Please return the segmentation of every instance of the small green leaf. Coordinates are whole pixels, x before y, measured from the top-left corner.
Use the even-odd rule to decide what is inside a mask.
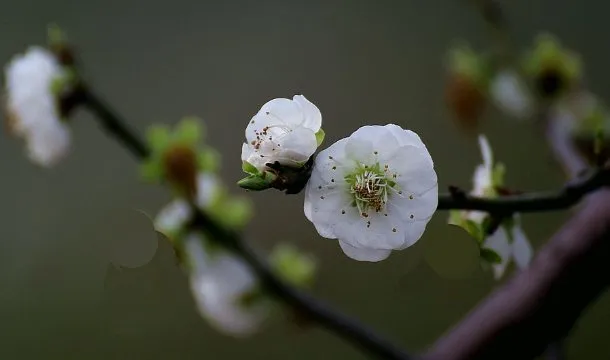
[[[255,191],[259,191],[264,190],[270,188],[270,184],[271,182],[267,179],[262,176],[264,175],[251,175],[238,181],[238,186],[245,189]]]
[[[253,211],[252,203],[248,200],[243,198],[230,198],[232,199],[225,200],[221,206],[221,210],[218,214],[218,219],[226,226],[232,228],[242,228],[247,224],[252,217]]]
[[[242,170],[246,173],[253,175],[255,175],[259,174],[259,170],[253,165],[246,161],[243,161],[242,164]]]
[[[303,254],[294,247],[287,244],[279,244],[274,248],[270,258],[270,262],[277,273],[286,281],[294,285],[303,287],[310,286],[313,282],[317,265],[315,259],[308,255]]]
[[[178,123],[174,131],[174,139],[179,142],[187,144],[195,144],[201,139],[203,131],[202,126],[199,118],[193,117],[185,117]]]
[[[481,248],[480,251],[480,257],[487,262],[493,264],[498,264],[502,262],[502,259],[500,255],[495,251],[489,248]]]
[[[467,220],[464,220],[462,226],[471,236],[477,240],[477,242],[482,243],[485,237],[485,235],[481,225],[469,219],[465,219]]]
[[[506,171],[506,169],[503,163],[496,163],[493,169],[492,176],[492,180],[494,188],[496,188],[504,186],[504,179]]]
[[[151,125],[148,129],[146,133],[146,138],[151,147],[156,150],[161,151],[169,144],[170,140],[170,134],[168,128],[164,126],[160,125]]]
[[[198,156],[198,170],[202,171],[211,172],[215,172],[219,170],[220,164],[220,155],[215,149],[211,148],[206,148],[203,150],[199,151]]]
[[[47,39],[48,43],[51,47],[56,46],[61,46],[67,43],[67,37],[64,31],[60,28],[58,24],[54,23],[50,23],[47,28]]]
[[[144,181],[154,183],[159,181],[163,176],[163,171],[161,166],[159,162],[152,159],[146,161],[141,164],[139,169],[140,171],[140,175]]]
[[[323,129],[321,129],[314,135],[316,136],[317,146],[320,146],[324,140],[325,137],[325,133]]]

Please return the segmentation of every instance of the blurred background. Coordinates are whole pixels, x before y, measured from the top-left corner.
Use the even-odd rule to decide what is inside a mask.
[[[442,189],[451,184],[469,188],[473,169],[481,161],[475,137],[459,131],[443,101],[445,53],[456,39],[469,39],[475,47],[486,44],[486,29],[476,11],[459,0],[404,1],[318,0],[217,1],[27,0],[4,2],[0,14],[0,60],[4,63],[31,44],[45,44],[47,23],[58,22],[78,47],[87,79],[140,133],[155,122],[174,123],[185,115],[198,115],[207,122],[209,142],[223,153],[222,177],[231,185],[241,177],[240,149],[247,121],[268,99],[303,94],[321,109],[327,146],[365,124],[395,123],[419,133],[432,153]],[[0,243],[0,359],[234,359],[246,357],[273,359],[362,359],[366,356],[321,328],[299,329],[278,315],[256,336],[240,341],[215,332],[196,314],[183,272],[176,266],[170,247],[155,235],[149,220],[171,197],[164,188],[140,184],[134,159],[100,131],[90,115],[80,110],[73,119],[73,151],[60,165],[46,172],[27,161],[20,143],[4,132],[0,146],[0,213],[2,236]],[[289,242],[318,256],[321,267],[313,293],[365,322],[412,351],[423,350],[461,318],[499,284],[478,263],[476,246],[461,229],[446,225],[447,212],[437,212],[420,242],[378,264],[353,261],[344,256],[335,241],[321,239],[303,215],[302,197],[269,192],[248,194],[256,202],[256,216],[247,229],[248,240],[264,251],[278,242]],[[609,4],[597,1],[542,0],[505,3],[519,45],[527,46],[538,31],[550,31],[584,57],[590,88],[602,96],[610,97],[610,80],[605,76],[610,58],[605,29]],[[523,190],[553,189],[565,180],[533,123],[519,122],[489,110],[480,130],[488,136],[497,159],[507,164],[507,185]],[[574,359],[610,358],[609,330],[610,297],[604,296],[584,313],[567,342],[568,356]],[[524,215],[525,231],[538,249],[569,213]]]

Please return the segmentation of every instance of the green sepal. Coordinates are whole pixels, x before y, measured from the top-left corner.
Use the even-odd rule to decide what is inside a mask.
[[[317,266],[315,259],[308,255],[302,254],[299,250],[292,246],[287,244],[279,244],[274,248],[270,258],[270,263],[279,276],[293,285],[301,287],[307,287],[313,284],[315,274]]]
[[[502,262],[502,259],[500,255],[495,251],[489,248],[480,247],[480,257],[487,262],[491,264],[498,264]]]
[[[242,164],[242,170],[246,173],[253,175],[257,175],[260,174],[259,170],[253,165],[246,161],[243,161]]]
[[[323,142],[325,137],[325,133],[323,129],[320,128],[318,132],[315,133],[316,140],[317,142],[317,146],[320,146]]]
[[[198,159],[197,157],[198,165],[198,170],[208,172],[215,172],[219,170],[220,164],[220,155],[214,148],[206,147],[198,152]]]
[[[265,176],[258,174],[260,175],[250,175],[238,181],[237,185],[242,188],[253,191],[259,191],[271,188],[271,182]]]
[[[170,134],[169,130],[166,126],[160,125],[151,125],[146,132],[146,138],[149,145],[156,151],[161,151],[169,145],[170,141]]]
[[[203,136],[204,131],[203,126],[200,119],[196,117],[184,117],[176,126],[174,130],[172,135],[172,139],[177,142],[184,144],[195,145]]]

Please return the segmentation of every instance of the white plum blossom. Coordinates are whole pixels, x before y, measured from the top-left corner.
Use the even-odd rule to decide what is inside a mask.
[[[417,134],[393,124],[383,126],[377,125],[362,127],[346,138],[340,140],[318,154],[306,190],[304,208],[305,215],[314,225],[320,235],[332,239],[338,239],[340,247],[348,257],[361,261],[380,261],[388,257],[392,250],[402,250],[414,244],[422,235],[438,204],[438,185],[432,159],[426,147]]]
[[[255,276],[241,259],[229,253],[218,250],[210,253],[205,247],[203,239],[198,234],[190,234],[185,239],[185,249],[190,267],[190,285],[198,312],[216,328],[223,333],[235,336],[248,336],[258,329],[268,313],[268,308],[264,300],[256,297],[260,290]]]
[[[533,249],[521,227],[518,215],[513,218],[514,222],[508,230],[506,226],[501,226],[490,236],[484,242],[483,247],[493,249],[500,257],[502,262],[492,265],[494,276],[497,280],[502,277],[510,261],[514,260],[519,269],[525,269],[529,264],[533,255]]]
[[[262,173],[266,168],[266,164],[277,162],[284,166],[301,167],[314,154],[318,146],[318,141],[316,135],[321,129],[322,117],[319,109],[302,95],[295,95],[292,100],[284,98],[277,98],[265,103],[256,115],[250,120],[245,132],[247,142],[243,144],[241,157],[242,161],[250,163]]]
[[[24,139],[28,150],[28,154],[32,161],[42,166],[50,167],[54,165],[65,156],[69,149],[71,140],[69,127],[61,118],[57,104],[57,99],[52,90],[53,82],[65,76],[65,71],[51,52],[41,47],[30,47],[26,53],[15,57],[5,68],[6,88],[6,107],[10,129],[15,135]]]
[[[507,70],[503,70],[496,74],[492,80],[490,86],[490,93],[493,100],[498,108],[508,113],[517,118],[525,118],[531,115],[534,103],[532,95],[524,82],[515,71]]]
[[[191,209],[187,201],[181,198],[176,198],[163,208],[157,215],[154,221],[155,229],[166,236],[171,237],[171,235],[182,228],[189,220],[192,214]],[[201,208],[206,208],[211,204],[213,197],[217,192],[221,185],[217,177],[209,173],[202,172],[197,175],[197,191],[196,204]]]
[[[456,218],[452,213],[449,223],[461,226],[464,221],[471,221],[480,228],[484,238],[480,239],[483,247],[493,250],[502,260],[498,263],[492,264],[495,279],[499,279],[504,273],[510,261],[514,259],[519,268],[525,268],[529,263],[533,255],[533,250],[521,226],[518,214],[505,221],[490,235],[483,233],[488,230],[483,228],[484,220],[490,216],[487,212],[471,210],[467,211],[459,211]],[[479,135],[479,142],[483,163],[477,166],[473,178],[473,188],[469,195],[479,197],[494,198],[498,196],[498,192],[496,188],[503,179],[496,178],[497,165],[494,161],[492,151],[488,141],[484,135]]]
[[[470,194],[479,197],[491,197],[495,196],[494,182],[493,177],[494,168],[493,155],[491,148],[487,139],[484,135],[479,135],[479,144],[482,156],[483,163],[477,166],[474,173],[473,180],[473,189]],[[487,212],[475,211],[466,211],[465,213],[467,218],[477,223],[482,223],[483,219],[487,216]]]

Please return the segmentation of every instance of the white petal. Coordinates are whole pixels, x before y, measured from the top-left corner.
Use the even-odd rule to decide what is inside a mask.
[[[393,124],[384,125],[394,136],[398,142],[399,146],[411,145],[414,146],[421,147],[425,148],[425,145],[421,139],[418,134],[410,130],[404,129],[397,125]]]
[[[471,193],[472,195],[482,197],[491,189],[493,188],[493,175],[490,167],[483,165],[479,165],[475,170],[473,178],[473,189]]]
[[[220,186],[220,182],[217,177],[209,173],[205,172],[200,172],[197,176],[197,203],[200,207],[205,208],[211,205],[212,200],[219,190]]]
[[[40,123],[38,127],[29,131],[26,138],[28,150],[28,154],[31,160],[40,165],[49,167],[55,165],[66,156],[70,148],[71,140],[71,136],[70,131],[67,126],[59,122],[53,123],[51,121]]]
[[[305,117],[300,106],[292,100],[284,98],[278,98],[269,101],[260,108],[259,115],[273,120],[269,121],[280,123],[290,128],[295,128],[304,123]]]
[[[351,245],[342,241],[339,241],[340,246],[344,253],[349,257],[355,260],[361,261],[376,262],[386,259],[390,254],[391,250],[370,249],[362,248],[358,248]]]
[[[521,269],[523,269],[529,265],[533,256],[533,249],[520,225],[515,225],[512,230],[513,240],[512,247],[512,251],[514,259],[517,265]]]
[[[406,235],[406,224],[404,220],[397,216],[387,216],[382,212],[378,213],[372,212],[366,217],[361,216],[356,208],[351,206],[346,209],[346,214],[338,219],[334,223],[333,231],[338,239],[357,247],[379,249],[396,249],[400,247],[404,244]]]
[[[204,240],[203,236],[198,233],[191,232],[185,236],[184,243],[185,251],[188,256],[193,273],[201,274],[205,271],[209,263],[210,258],[204,246]]]
[[[493,165],[493,156],[491,148],[487,139],[484,135],[479,135],[479,144],[482,155],[484,165],[490,169]]]
[[[502,71],[496,75],[490,85],[490,93],[496,104],[499,108],[509,113],[518,118],[523,118],[529,116],[533,107],[532,98],[528,90],[525,85],[515,72],[509,71]]]
[[[191,286],[198,310],[206,318],[217,328],[221,331],[235,335],[248,335],[256,330],[266,315],[266,309],[260,306],[251,306],[247,307],[240,303],[240,298],[249,292],[255,290],[256,280],[250,270],[240,259],[228,254],[221,254],[214,257],[203,272],[192,274],[191,279]]]
[[[167,233],[175,231],[184,225],[190,216],[190,208],[186,202],[180,199],[176,199],[164,207],[157,215],[154,221],[156,230],[167,235]]]
[[[397,193],[391,194],[387,203],[389,213],[396,213],[406,222],[420,220],[429,220],[436,210],[438,203],[438,188],[436,184],[433,187],[421,194],[413,194],[405,192],[401,194]]]
[[[311,130],[315,133],[319,131],[321,127],[322,121],[322,116],[320,111],[317,106],[312,103],[308,100],[302,95],[294,95],[293,100],[300,108],[302,112],[304,117],[304,121],[302,126]]]
[[[315,133],[311,130],[303,127],[299,127],[273,141],[277,147],[272,152],[266,151],[264,156],[268,159],[267,162],[273,162],[278,161],[284,165],[294,165],[306,162],[315,152],[317,148],[317,143]]]
[[[374,125],[362,126],[349,136],[349,140],[346,146],[346,152],[355,159],[359,159],[361,163],[368,164],[372,162],[373,158],[381,157],[391,154],[399,147],[399,143],[397,139],[393,134],[392,130],[384,126]],[[372,157],[376,151],[379,156]]]
[[[402,250],[407,248],[411,246],[417,242],[422,236],[425,231],[427,224],[430,220],[421,220],[417,221],[413,221],[406,224],[406,232],[405,241],[402,246],[396,250]]]
[[[432,161],[428,152],[424,149],[410,145],[399,148],[386,163],[382,163],[382,165],[388,165],[389,173],[396,175],[395,180],[399,185],[401,190],[406,194],[412,194],[419,195],[437,186],[437,176]]]
[[[501,278],[505,271],[509,261],[512,255],[512,250],[511,245],[509,242],[508,236],[504,228],[500,227],[495,231],[493,235],[489,236],[485,241],[483,246],[489,248],[493,250],[501,257],[502,261],[498,264],[493,264],[494,275],[496,279]]]

